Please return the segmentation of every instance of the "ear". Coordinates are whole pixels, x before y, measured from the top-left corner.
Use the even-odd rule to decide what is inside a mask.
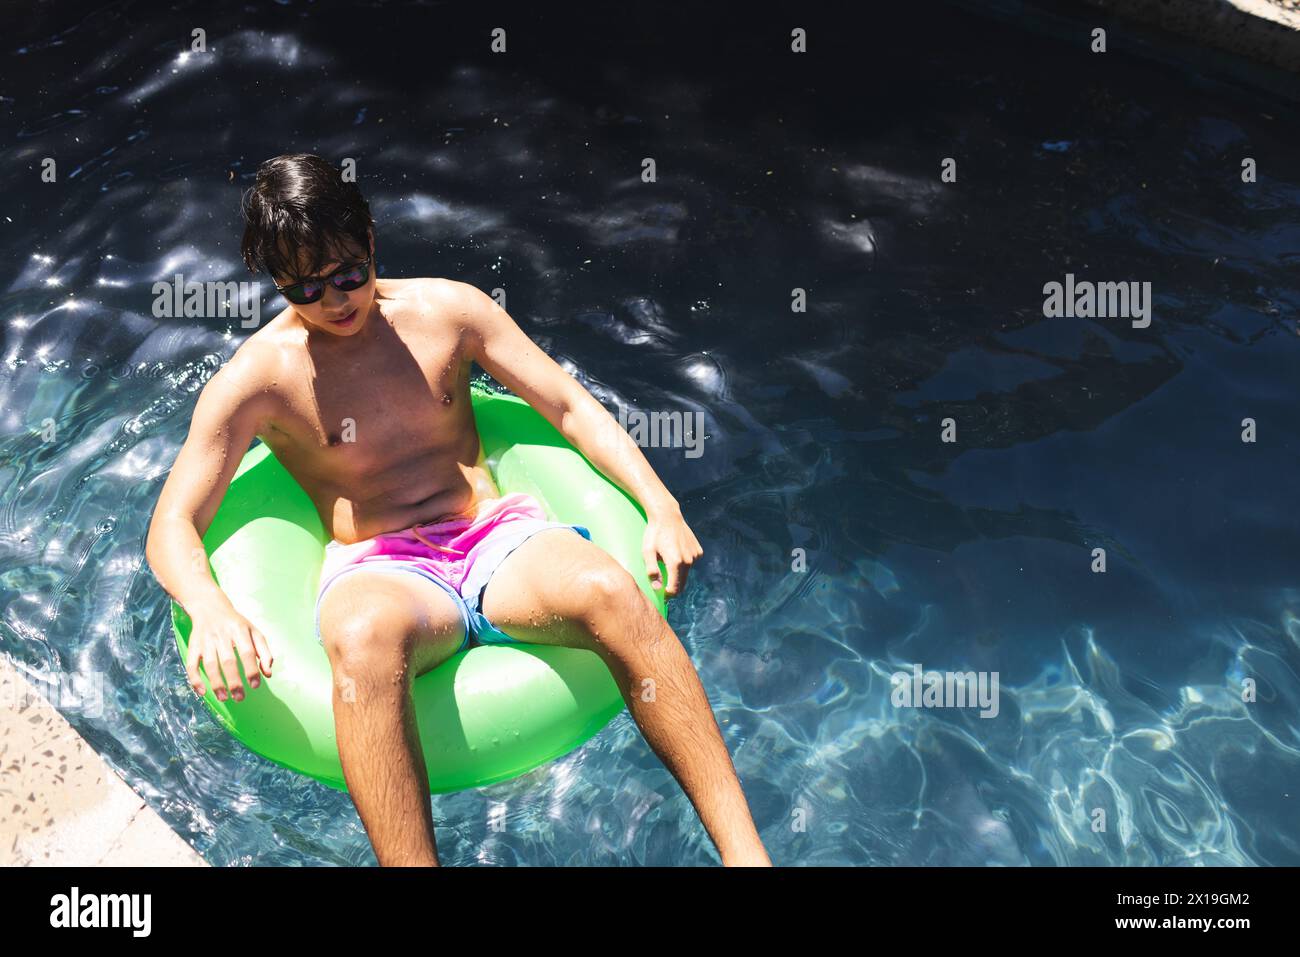
[[[373,257],[375,248],[373,228],[368,228],[368,238],[371,258]]]

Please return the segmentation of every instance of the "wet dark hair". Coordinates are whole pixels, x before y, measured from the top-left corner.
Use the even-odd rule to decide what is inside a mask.
[[[243,194],[241,206],[246,225],[241,246],[242,258],[252,273],[265,272],[293,280],[318,276],[326,262],[347,262],[356,250],[370,251],[368,229],[374,225],[369,206],[355,183],[343,181],[341,172],[316,154],[287,154],[268,159],[259,166],[254,185]],[[299,258],[306,252],[307,272],[300,272]]]

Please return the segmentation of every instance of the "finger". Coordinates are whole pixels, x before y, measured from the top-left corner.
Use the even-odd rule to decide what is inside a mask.
[[[226,686],[227,695],[235,700],[242,700],[244,691],[235,652],[235,638],[227,637],[221,643],[219,649],[220,662],[223,675],[223,680]]]
[[[659,569],[658,554],[656,550],[652,547],[647,547],[643,549],[643,555],[648,577],[652,584],[652,587],[656,590],[662,588],[662,577]]]
[[[675,555],[669,554],[664,556],[665,560],[665,565],[668,571],[668,581],[666,593],[669,597],[675,596],[678,592],[682,563],[681,559]]]
[[[216,655],[216,648],[213,638],[206,637],[199,651],[207,688],[215,697],[220,683],[220,671]]]
[[[238,653],[239,663],[242,664],[244,673],[248,678],[249,688],[257,687],[258,671],[254,666],[257,661],[257,654],[251,634],[251,629],[240,628],[238,632],[236,645]],[[241,686],[236,693],[236,700],[242,700],[244,692]]]
[[[209,682],[212,688],[214,696],[220,701],[225,701],[228,691],[226,684],[221,662],[221,647],[224,642],[221,638],[213,638],[208,644],[205,662]]]
[[[273,658],[269,643],[263,634],[253,627],[252,634],[261,671],[267,678],[271,677],[271,670]],[[257,687],[260,681],[257,671],[250,675],[250,683],[251,687]]]
[[[681,556],[678,563],[675,589],[669,593],[675,596],[685,589],[691,567],[702,551],[699,546],[692,533],[690,537],[695,547],[686,547]]]
[[[206,688],[199,667],[201,656],[197,642],[193,642],[188,650],[186,668],[187,678],[192,689],[200,696],[206,695]]]

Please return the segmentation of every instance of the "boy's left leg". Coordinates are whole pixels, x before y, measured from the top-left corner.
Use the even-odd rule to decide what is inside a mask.
[[[610,670],[648,744],[675,777],[694,806],[725,865],[770,866],[728,752],[697,673],[680,641],[624,568],[606,552],[571,529],[547,529],[533,535],[501,561],[484,590],[480,611],[495,628],[520,641],[583,648],[597,652]]]

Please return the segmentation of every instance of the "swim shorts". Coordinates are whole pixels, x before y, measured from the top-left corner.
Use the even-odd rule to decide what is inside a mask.
[[[315,631],[318,642],[323,641],[320,630],[321,603],[326,591],[342,577],[359,570],[418,575],[438,584],[454,601],[461,614],[465,636],[459,650],[466,648],[473,637],[478,643],[518,643],[515,639],[496,629],[481,612],[482,593],[501,561],[533,535],[549,528],[571,528],[590,541],[590,531],[584,526],[548,521],[538,500],[524,493],[513,493],[479,502],[475,516],[419,525],[347,545],[332,540],[326,547],[315,609]]]

